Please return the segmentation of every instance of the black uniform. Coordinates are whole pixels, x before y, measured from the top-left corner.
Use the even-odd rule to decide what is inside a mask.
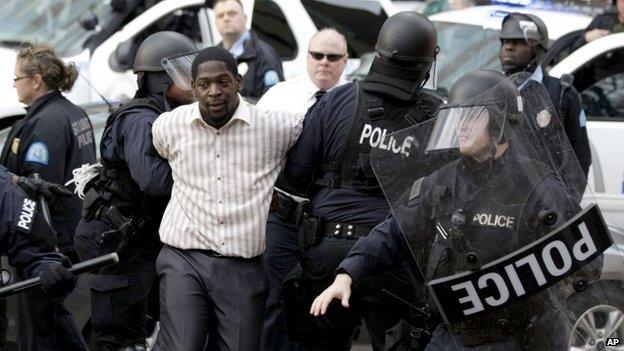
[[[539,212],[546,209],[555,211],[563,221],[569,199],[564,185],[559,182],[548,168],[538,162],[509,151],[484,167],[462,158],[453,161],[419,182],[416,192],[412,187],[406,207],[395,208],[395,216],[387,219],[373,230],[370,235],[358,241],[338,269],[356,279],[380,273],[413,256],[408,247],[420,249],[414,253],[421,263],[421,269],[428,280],[474,269],[464,253],[470,251],[476,253],[477,262],[484,264],[509,253],[532,242],[550,230],[536,219]],[[501,349],[512,350],[524,349],[529,344],[508,337],[510,330],[523,330],[533,322],[526,319],[535,315],[548,315],[550,306],[530,299],[505,311],[500,315],[496,313],[470,319],[466,322],[438,327],[427,350],[439,350],[456,349],[450,345],[457,343],[475,350]],[[461,248],[457,247],[456,230],[466,239]],[[402,228],[411,232],[409,245],[399,227],[399,221]],[[558,349],[543,343],[535,349]],[[497,222],[482,218],[499,218]],[[504,318],[506,322],[505,326],[498,321]],[[519,205],[519,199],[524,199],[523,205]]]
[[[272,86],[279,82],[284,80],[284,77],[281,58],[272,46],[261,39],[254,33],[250,31],[250,38],[244,42],[244,51],[240,56],[236,57],[239,66],[244,63],[248,67],[247,71],[243,76],[244,81],[242,91],[240,92],[242,96],[258,99]]]
[[[63,184],[72,178],[72,170],[86,164],[95,162],[95,149],[91,122],[84,111],[72,103],[55,90],[43,95],[27,108],[27,115],[13,125],[3,149],[1,161],[9,171],[21,176],[28,176],[36,172],[46,181]],[[61,304],[54,303],[37,290],[22,294],[18,298],[23,302],[19,305],[28,309],[18,314],[18,322],[24,331],[19,333],[20,343],[25,347],[30,340],[41,338],[43,334],[52,339],[60,330],[69,335],[78,333],[74,325],[64,324],[64,320],[73,319]],[[80,199],[76,196],[67,198],[60,198],[49,204],[52,224],[57,234],[59,250],[70,257],[74,257],[73,233],[79,220],[82,206]],[[26,331],[35,333],[30,335]]]
[[[591,162],[591,154],[586,127],[586,117],[581,105],[581,96],[572,85],[564,86],[561,84],[561,80],[544,74],[542,82],[546,88],[549,96],[560,117],[562,125],[573,149],[583,172],[586,178]]]
[[[165,111],[164,102],[161,94],[148,93],[148,98],[136,99],[122,106],[109,117],[100,147],[103,169],[97,184],[99,193],[96,197],[101,203],[93,206],[113,206],[127,219],[132,218],[135,226],[126,238],[127,242],[120,252],[120,263],[91,276],[92,325],[98,339],[111,348],[143,344],[150,331],[147,324],[148,298],[155,276],[154,262],[161,247],[158,232],[161,218],[169,199],[172,183],[170,166],[152,149],[151,126],[161,112]],[[105,219],[83,220],[77,229],[76,244],[79,254],[83,259],[95,257],[103,250],[111,251],[123,239],[114,235],[105,240],[107,248],[99,247],[103,231],[116,229]],[[85,200],[85,209],[92,212],[91,201]]]
[[[54,252],[41,240],[55,235],[38,211],[38,204],[26,196],[22,190],[12,183],[10,179],[11,175],[4,167],[0,167],[0,211],[3,220],[0,224],[0,250],[8,256],[10,264],[17,269],[18,274],[21,279],[26,279],[36,276],[51,264],[58,264],[62,262],[62,255]],[[42,302],[46,307],[37,318],[42,322],[27,330],[18,329],[18,342],[22,350],[86,350],[87,346],[77,329],[70,313],[61,305],[50,305],[40,289],[35,289],[21,294],[31,294],[38,297],[31,302],[39,306]],[[18,301],[18,313],[22,313],[23,304]],[[3,336],[6,328],[6,322],[1,327]]]
[[[308,217],[301,226],[306,232],[302,262],[303,276],[308,283],[310,296],[315,296],[327,287],[334,277],[334,270],[350,249],[357,238],[366,234],[387,216],[389,208],[370,166],[369,154],[372,147],[385,149],[395,153],[408,153],[412,144],[389,141],[385,135],[432,117],[439,103],[437,99],[421,92],[415,100],[402,102],[366,92],[362,87],[362,83],[351,83],[336,88],[327,94],[308,112],[300,138],[289,154],[284,173],[290,183],[300,192],[308,192],[312,201],[311,211],[316,217]],[[414,290],[413,277],[405,266],[395,268],[392,273],[358,282],[356,309],[345,310],[338,308],[330,311],[328,315],[313,322],[312,336],[298,335],[305,347],[318,347],[326,349],[349,349],[354,330],[363,315],[370,331],[375,349],[383,348],[384,332],[409,314],[402,305],[380,291],[385,288],[412,301],[419,299],[412,294]],[[287,316],[293,316],[293,304],[285,290]],[[301,308],[307,311],[311,301],[305,301]],[[303,331],[288,320],[288,326]]]
[[[84,164],[94,163],[96,159],[93,131],[91,123],[85,112],[65,98],[59,91],[52,91],[41,97],[28,107],[26,116],[13,125],[3,149],[1,158],[1,162],[10,171],[21,176],[29,176],[36,172],[45,180],[53,183],[64,184],[73,177],[72,170]],[[59,198],[53,203],[49,203],[53,226],[58,236],[59,250],[64,253],[70,253],[74,251],[73,239],[74,231],[79,220],[82,204],[78,196],[67,198]]]

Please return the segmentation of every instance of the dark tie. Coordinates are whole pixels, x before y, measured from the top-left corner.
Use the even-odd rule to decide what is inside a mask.
[[[326,91],[320,90],[316,92],[315,92],[314,96],[317,101],[326,93]]]

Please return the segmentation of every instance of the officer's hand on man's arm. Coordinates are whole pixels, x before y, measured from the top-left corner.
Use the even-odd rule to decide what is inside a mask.
[[[69,294],[76,286],[76,278],[68,269],[64,264],[58,263],[60,264],[52,264],[45,268],[39,275],[42,289],[51,299],[55,300],[63,298]]]
[[[310,314],[317,316],[325,314],[329,305],[333,299],[337,299],[341,300],[342,304],[345,308],[349,308],[349,300],[351,292],[352,279],[348,274],[340,273],[336,277],[333,283],[316,298],[311,305]]]
[[[31,197],[37,197],[40,193],[48,201],[53,201],[59,196],[72,196],[73,193],[68,189],[59,184],[48,182],[44,180],[14,175],[11,180]]]

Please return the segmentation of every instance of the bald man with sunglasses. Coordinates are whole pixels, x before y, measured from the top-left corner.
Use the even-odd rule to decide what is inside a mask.
[[[268,90],[257,103],[257,108],[269,110],[279,110],[303,114],[326,92],[347,82],[343,75],[348,56],[346,38],[333,28],[325,28],[316,33],[310,40],[308,48],[307,63],[307,73],[277,84]],[[282,308],[283,304],[280,294],[281,286],[287,274],[294,268],[301,258],[298,242],[298,229],[292,217],[295,211],[282,210],[269,214],[267,226],[267,248],[263,257],[269,280],[270,290],[267,302],[262,342],[262,350],[293,350],[294,347],[283,330]],[[287,207],[296,209],[297,203],[277,192],[275,196],[282,196],[280,204],[288,203]],[[284,177],[280,175],[276,186],[294,193],[285,181]],[[282,215],[289,212],[291,217]]]

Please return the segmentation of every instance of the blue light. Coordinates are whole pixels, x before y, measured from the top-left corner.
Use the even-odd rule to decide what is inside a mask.
[[[533,2],[532,0],[494,0],[493,2],[492,0],[492,4],[499,4],[513,6],[520,6],[520,7],[524,6],[528,6],[534,3]]]

